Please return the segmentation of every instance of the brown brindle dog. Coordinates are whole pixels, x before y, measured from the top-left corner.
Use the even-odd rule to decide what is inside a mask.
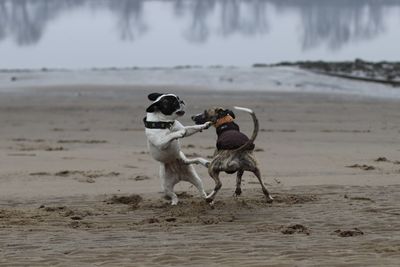
[[[263,192],[267,199],[268,204],[274,200],[270,195],[263,182],[261,176],[257,161],[253,153],[254,145],[254,141],[257,136],[259,128],[258,120],[254,112],[250,109],[238,107],[234,108],[251,114],[254,124],[254,129],[250,139],[240,131],[239,127],[234,121],[235,117],[234,113],[230,110],[219,107],[209,109],[198,115],[192,116],[192,120],[197,124],[202,124],[209,121],[215,126],[218,137],[217,144],[217,148],[211,161],[208,167],[209,175],[215,180],[215,187],[212,193],[208,195],[206,199],[208,203],[213,203],[215,197],[222,185],[218,174],[222,171],[230,174],[237,173],[235,196],[239,196],[242,192],[241,187],[241,181],[244,171],[248,171],[253,172],[260,182]]]

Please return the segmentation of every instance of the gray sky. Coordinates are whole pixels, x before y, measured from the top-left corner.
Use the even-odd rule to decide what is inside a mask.
[[[400,60],[400,54],[397,47],[400,40],[400,5],[389,8],[373,9],[367,5],[337,6],[317,6],[304,8],[294,5],[276,5],[274,1],[262,1],[260,6],[244,1],[238,6],[224,6],[221,1],[208,1],[208,5],[198,6],[188,5],[180,8],[176,6],[177,1],[141,1],[139,5],[129,7],[101,6],[91,7],[84,5],[74,8],[59,6],[57,10],[50,14],[42,14],[39,6],[28,6],[30,18],[12,18],[8,13],[0,18],[0,68],[71,68],[152,66],[199,65],[226,65],[247,66],[257,62],[268,63],[298,60],[352,60],[356,58],[371,60]]]

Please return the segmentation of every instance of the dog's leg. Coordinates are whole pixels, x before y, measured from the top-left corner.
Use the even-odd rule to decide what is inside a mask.
[[[185,137],[191,136],[192,135],[196,133],[205,129],[208,129],[212,124],[211,122],[207,122],[201,125],[189,126],[185,126],[184,128],[186,132],[185,133]]]
[[[202,196],[202,197],[206,198],[207,196],[206,192],[205,192],[201,178],[198,175],[193,166],[188,166],[189,170],[190,177],[188,177],[188,182],[189,182],[195,186],[198,190]]]
[[[212,193],[211,193],[207,196],[206,200],[208,203],[212,203],[218,191],[219,191],[222,186],[222,184],[219,178],[219,171],[214,170],[210,168],[209,169],[209,175],[214,179],[215,183],[215,187]]]
[[[178,199],[177,195],[173,192],[173,186],[175,186],[171,183],[166,182],[166,183],[163,184],[164,191],[165,195],[169,197],[171,200],[171,205],[177,205],[179,200]]]
[[[171,199],[171,205],[177,205],[178,203],[178,199],[177,195],[173,192],[173,188],[175,184],[175,181],[170,179],[168,179],[166,170],[164,165],[161,165],[160,168],[160,178],[162,183],[162,187],[164,191],[164,194]]]
[[[190,164],[200,164],[206,167],[208,167],[210,163],[211,162],[207,160],[199,157],[198,158],[190,159],[187,158],[181,150],[180,153],[181,158],[185,164],[189,165]]]
[[[242,192],[241,188],[241,184],[242,178],[244,171],[242,170],[238,170],[237,174],[236,183],[236,189],[234,195],[235,197],[240,196]]]
[[[150,142],[156,147],[161,148],[159,149],[163,150],[167,149],[170,145],[171,142],[177,139],[183,138],[184,137],[186,132],[185,129],[182,129],[177,131],[161,137],[157,135],[152,136],[148,137]]]
[[[261,177],[260,170],[256,167],[253,171],[254,174],[258,179],[261,185],[262,189],[263,192],[267,199],[268,204],[273,202],[273,198],[270,195],[263,182]]]

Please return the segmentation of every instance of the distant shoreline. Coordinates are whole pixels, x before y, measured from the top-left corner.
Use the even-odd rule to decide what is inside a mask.
[[[248,67],[215,65],[211,66],[192,66],[188,65],[169,67],[140,67],[76,69],[52,69],[48,68],[36,69],[0,70],[0,92],[25,92],[33,89],[44,88],[56,88],[62,86],[139,86],[143,87],[158,86],[163,88],[180,87],[195,90],[250,92],[318,93],[373,98],[400,99],[400,90],[395,86],[400,85],[400,63],[392,62],[383,62],[373,63],[360,60],[341,62],[307,61],[303,62],[284,62],[273,64],[266,64],[256,63]]]
[[[173,69],[177,70],[182,69],[210,69],[233,68],[245,68],[249,67],[253,68],[276,67],[286,66],[299,67],[305,69],[327,71],[325,72],[334,71],[338,71],[347,72],[351,70],[361,70],[363,69],[372,71],[382,69],[382,71],[397,71],[400,80],[400,61],[367,61],[360,59],[354,59],[356,60],[340,61],[310,60],[302,61],[282,61],[274,63],[254,63],[251,65],[225,65],[221,64],[211,65],[192,65],[188,64],[184,65],[164,66],[136,66],[118,67],[114,66],[106,67],[69,68],[44,67],[40,68],[0,68],[0,73],[27,72],[48,72],[63,71],[67,72],[76,71],[114,71],[137,70],[154,70]]]
[[[356,59],[353,61],[339,61],[335,62],[323,61],[307,61],[287,62],[283,62],[272,65],[275,66],[294,66],[315,72],[319,74],[334,76],[341,78],[365,81],[367,82],[371,82],[387,84],[394,86],[400,86],[400,62],[378,61],[380,62],[365,61],[361,59]],[[262,65],[252,65],[255,67],[262,67]]]

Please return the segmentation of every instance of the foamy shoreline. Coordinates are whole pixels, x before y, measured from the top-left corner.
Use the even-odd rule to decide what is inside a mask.
[[[45,87],[68,86],[147,86],[186,87],[215,91],[241,91],[274,92],[315,93],[341,95],[351,97],[359,97],[389,99],[395,100],[400,98],[400,90],[396,88],[386,85],[349,80],[322,75],[294,67],[277,67],[269,66],[261,68],[245,67],[190,67],[184,66],[173,68],[142,68],[79,70],[36,70],[6,71],[0,72],[0,92],[9,92],[28,91],[33,88]]]

